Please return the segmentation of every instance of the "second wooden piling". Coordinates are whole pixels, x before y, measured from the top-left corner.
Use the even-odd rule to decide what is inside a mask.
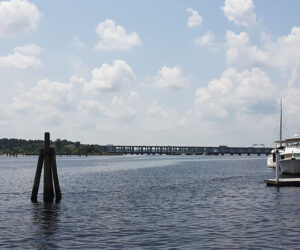
[[[55,150],[56,149],[52,148],[50,150],[51,159],[50,157],[52,170],[54,184],[56,200],[57,201],[61,200],[61,192],[59,182],[57,171],[56,156]]]
[[[39,186],[41,174],[44,160],[44,151],[45,150],[41,149],[39,155],[37,166],[36,174],[35,176],[34,183],[32,191],[31,200],[34,202],[38,201],[37,200],[37,198]]]

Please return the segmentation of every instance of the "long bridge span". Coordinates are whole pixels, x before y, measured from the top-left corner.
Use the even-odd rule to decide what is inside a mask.
[[[253,146],[251,147],[238,147],[220,146],[214,147],[192,146],[142,146],[110,145],[104,146],[107,152],[111,153],[132,154],[153,154],[153,155],[157,154],[176,155],[186,154],[187,155],[223,155],[227,154],[234,155],[243,155],[241,154],[250,155],[270,155],[272,148],[262,146],[258,147]]]

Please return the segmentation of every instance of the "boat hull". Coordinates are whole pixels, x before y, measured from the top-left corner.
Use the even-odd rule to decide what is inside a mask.
[[[280,163],[280,170],[282,174],[300,174],[300,159],[290,159],[288,160],[281,160]]]

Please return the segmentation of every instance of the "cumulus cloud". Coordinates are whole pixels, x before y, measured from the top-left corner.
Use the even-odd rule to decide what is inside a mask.
[[[226,54],[227,63],[231,66],[241,67],[242,66],[253,66],[254,64],[267,62],[267,53],[255,46],[250,44],[250,40],[248,35],[246,32],[242,32],[239,34],[235,34],[235,33],[231,31],[227,31],[226,34],[227,49]]]
[[[49,110],[56,111],[67,106],[67,103],[70,102],[70,93],[73,88],[71,84],[61,82],[51,81],[48,79],[43,79],[38,82],[37,85],[29,89],[22,88],[18,94],[12,98],[11,111],[16,112],[32,112],[45,113],[43,112],[45,109]]]
[[[35,5],[26,0],[11,0],[9,1],[4,1],[0,2],[0,37],[9,37],[19,35],[35,29],[39,20],[41,15]]]
[[[34,44],[29,44],[31,45],[27,45],[19,47],[14,48],[14,53],[6,56],[1,56],[0,59],[0,67],[3,68],[13,68],[20,69],[37,68],[41,66],[42,64],[40,60],[35,56],[40,53],[41,50],[40,47]]]
[[[202,18],[198,13],[197,11],[192,8],[187,8],[187,11],[191,14],[188,19],[187,24],[188,27],[191,28],[199,26],[201,26],[202,22]]]
[[[132,48],[141,44],[141,40],[136,32],[128,33],[127,32],[124,27],[120,26],[122,25],[117,25],[114,20],[108,19],[107,19],[103,22],[99,23],[96,29],[96,33],[100,36],[100,41],[96,44],[95,49],[98,50],[108,51],[119,50],[131,50]]]
[[[229,21],[233,22],[237,25],[243,26],[245,27],[249,27],[253,26],[257,24],[256,18],[256,14],[254,12],[254,5],[252,0],[225,0],[225,4],[222,8],[226,17],[227,17]]]
[[[128,84],[135,79],[135,76],[132,69],[130,67],[125,61],[121,60],[115,60],[112,65],[104,64],[99,68],[92,69],[92,78],[90,82],[85,83],[85,91],[91,93],[96,93],[104,91],[116,91],[120,89],[124,85]]]
[[[300,67],[300,27],[293,27],[289,35],[279,37],[275,42],[271,43],[267,43],[264,47],[264,49],[268,55],[268,60],[265,62],[272,66],[277,67],[283,70],[294,68],[295,66]]]
[[[18,89],[18,93],[12,98],[12,102],[6,109],[15,117],[12,119],[21,119],[31,126],[36,126],[37,124],[48,127],[56,127],[64,123],[66,115],[69,111],[72,111],[73,115],[76,115],[77,98],[72,98],[76,89],[72,83],[68,83],[53,81],[46,79],[38,81],[36,85],[30,88],[27,88],[23,86]]]
[[[185,88],[187,85],[188,81],[187,77],[183,76],[181,68],[179,66],[175,66],[171,68],[166,66],[162,66],[164,67],[158,71],[157,76],[154,77],[154,81],[153,85],[156,87],[161,88],[177,88],[177,89],[181,88]]]
[[[199,46],[203,46],[212,45],[214,37],[212,32],[208,31],[204,34],[204,35],[198,38],[195,38],[194,43],[195,41],[195,44]]]
[[[132,106],[132,100],[128,100],[130,99],[123,96],[114,96],[110,104],[102,104],[98,101],[92,100],[86,100],[81,102],[79,106],[79,109],[80,113],[83,113],[109,120],[118,120],[125,121],[132,120],[136,115],[136,111]]]
[[[300,89],[295,87],[291,87],[286,89],[284,93],[282,93],[283,99],[283,111],[285,115],[283,116],[288,117],[286,116],[291,117],[293,118],[293,122],[287,125],[290,129],[291,127],[295,133],[299,133],[299,126],[300,118],[298,114],[299,114],[300,110],[300,105],[299,101]],[[294,135],[289,135],[292,136]]]
[[[135,78],[134,74],[130,68],[124,61],[117,60],[111,65],[103,65],[98,69],[93,70],[92,75],[92,81],[88,82],[83,78],[72,76],[68,82],[58,82],[47,79],[39,80],[35,86],[28,88],[19,82],[17,95],[13,96],[11,104],[7,106],[7,111],[12,114],[15,118],[23,116],[34,117],[38,117],[35,121],[43,125],[54,127],[58,126],[63,123],[77,127],[81,124],[88,124],[97,123],[100,119],[108,126],[113,124],[117,124],[118,121],[130,121],[136,117],[136,103],[138,99],[138,95],[134,90],[129,91],[126,89],[122,95],[112,97],[103,95],[101,102],[97,95],[91,95],[96,91],[106,89],[117,89]],[[81,122],[83,118],[86,122]]]
[[[73,75],[68,82],[60,82],[47,79],[40,80],[33,86],[29,87],[19,82],[15,86],[17,90],[15,95],[11,98],[11,102],[5,106],[5,113],[2,105],[0,108],[0,126],[6,126],[12,123],[17,127],[17,123],[24,122],[23,128],[40,129],[42,125],[46,129],[55,129],[62,125],[69,128],[69,130],[86,128],[100,130],[116,130],[120,131],[120,127],[125,125],[136,118],[139,105],[139,95],[129,86],[117,95],[102,95],[100,100],[98,95],[93,95],[90,91],[92,91],[94,86],[88,86],[92,88],[85,91],[88,84],[92,84],[85,79]],[[101,81],[107,81],[115,87],[121,82],[120,86],[128,83],[129,80],[134,79],[134,75],[130,68],[126,67],[126,63],[122,61],[115,61],[114,64],[104,66],[100,72]]]
[[[202,87],[197,90],[195,96],[195,104],[197,112],[202,116],[214,119],[216,118],[220,119],[231,118],[241,114],[256,114],[273,112],[274,108],[274,99],[276,88],[272,83],[270,79],[263,71],[258,68],[255,68],[250,71],[247,70],[240,72],[232,68],[225,71],[219,79],[212,79],[206,87]]]
[[[37,68],[41,66],[41,62],[37,58],[33,56],[29,56],[17,53],[14,53],[9,55],[0,57],[0,67],[5,68],[27,69],[30,68]]]
[[[251,44],[248,34],[244,32],[237,34],[231,31],[226,31],[226,43],[227,41],[226,59],[229,66],[240,67],[244,67],[264,65],[265,66],[273,67],[279,70],[286,71],[288,70],[291,71],[292,77],[295,77],[295,69],[300,68],[300,27],[293,27],[288,35],[279,37],[274,41],[270,41],[270,39],[265,39],[265,34],[260,47]]]

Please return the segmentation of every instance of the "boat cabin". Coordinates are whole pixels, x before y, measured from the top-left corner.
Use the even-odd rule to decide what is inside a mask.
[[[285,147],[284,151],[280,154],[280,158],[285,160],[300,159],[300,137],[293,137],[295,138],[290,138],[285,140]]]

